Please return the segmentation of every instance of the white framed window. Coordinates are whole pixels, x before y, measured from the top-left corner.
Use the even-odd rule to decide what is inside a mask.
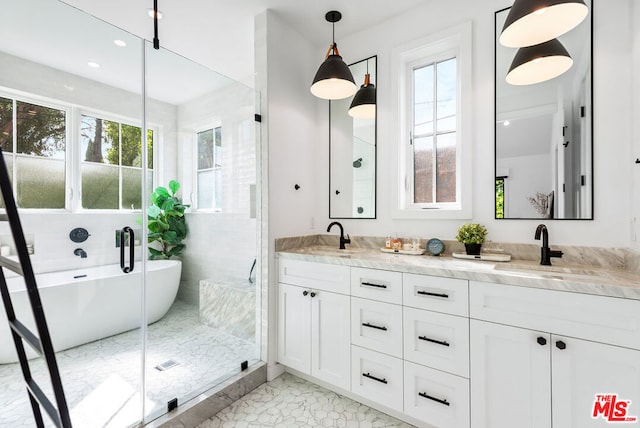
[[[74,212],[85,210],[140,210],[142,195],[141,187],[142,159],[142,129],[132,120],[120,117],[116,114],[81,111],[78,106],[4,88],[0,94],[0,143],[11,180],[17,205],[19,209],[64,210]],[[147,134],[148,154],[148,194],[153,190],[155,143],[159,129],[150,127]]]
[[[196,210],[222,211],[222,130],[221,126],[216,126],[203,129],[195,133],[196,175]]]
[[[64,209],[67,205],[66,195],[68,146],[69,134],[68,119],[71,111],[68,107],[25,97],[17,97],[0,95],[0,142],[11,182],[17,206],[24,209]]]
[[[470,133],[471,73],[471,23],[466,23],[395,49],[393,63],[397,65],[393,73],[398,83],[398,97],[396,106],[398,113],[398,145],[394,150],[397,181],[393,218],[471,218],[471,137]]]
[[[140,184],[142,177],[142,128],[117,119],[109,120],[103,114],[85,113],[81,114],[80,127],[80,171],[83,209],[138,210],[142,208],[142,192]],[[151,194],[153,182],[154,129],[148,129],[146,138],[148,150],[147,167],[147,182],[150,186],[146,193]]]

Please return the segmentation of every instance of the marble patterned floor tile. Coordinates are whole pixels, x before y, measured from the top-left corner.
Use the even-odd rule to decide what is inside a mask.
[[[369,428],[408,428],[412,426],[362,404],[292,375],[285,373],[269,383],[264,384],[201,424],[196,428],[294,428],[317,427]]]
[[[177,300],[164,318],[148,327],[147,333],[147,393],[145,399],[145,414],[154,414],[164,411],[170,398],[178,397],[181,402],[215,385],[227,377],[240,371],[240,363],[245,360],[254,361],[258,358],[258,349],[254,341],[246,340],[224,333],[200,323],[198,307]],[[83,428],[126,427],[139,419],[142,400],[139,394],[141,373],[141,339],[139,330],[134,330],[57,353],[57,359],[69,408],[74,426]],[[19,365],[19,363],[0,365],[0,409],[0,427],[18,428],[35,426]],[[43,361],[30,360],[33,376],[48,394],[51,389]],[[170,359],[175,360],[179,365],[161,372],[154,367]]]

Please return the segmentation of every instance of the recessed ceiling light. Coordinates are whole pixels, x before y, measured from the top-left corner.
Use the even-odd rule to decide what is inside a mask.
[[[155,14],[154,9],[148,9],[148,13],[149,17],[153,18]],[[162,19],[163,15],[161,11],[158,11],[157,15],[158,19]]]
[[[99,68],[100,66],[101,65],[95,62],[91,61],[87,63],[89,67],[94,68]]]
[[[113,43],[117,46],[122,47],[126,47],[127,45],[127,43],[126,42],[122,40],[116,39]]]
[[[509,120],[505,120],[503,123],[503,126],[508,127],[510,125],[510,121]]]

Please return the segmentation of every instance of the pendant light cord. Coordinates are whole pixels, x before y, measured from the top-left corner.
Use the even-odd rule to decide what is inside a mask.
[[[158,35],[158,1],[154,0],[154,34],[153,45],[154,49],[159,50],[160,46]]]

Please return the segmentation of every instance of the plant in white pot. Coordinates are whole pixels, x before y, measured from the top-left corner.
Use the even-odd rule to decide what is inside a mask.
[[[465,224],[458,229],[456,240],[464,244],[467,254],[472,255],[480,255],[481,247],[485,241],[488,231],[483,225],[475,223],[468,223],[470,224]]]

